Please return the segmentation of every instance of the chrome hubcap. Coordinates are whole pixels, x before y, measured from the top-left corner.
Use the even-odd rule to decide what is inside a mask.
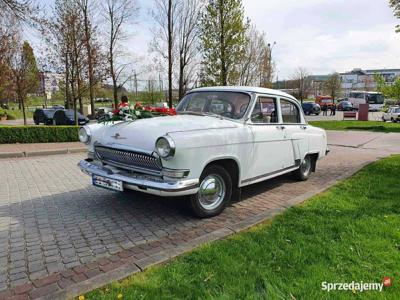
[[[311,159],[308,157],[306,157],[303,162],[301,166],[301,170],[302,174],[306,176],[307,175],[308,175],[311,169]]]
[[[203,179],[200,185],[199,194],[199,201],[201,206],[206,210],[212,210],[218,207],[224,199],[226,191],[226,187],[224,182],[222,178],[218,175],[212,174]]]

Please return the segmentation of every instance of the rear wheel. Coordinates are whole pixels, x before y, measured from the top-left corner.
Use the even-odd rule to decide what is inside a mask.
[[[202,218],[206,218],[215,216],[221,213],[224,209],[231,198],[232,192],[232,180],[228,172],[222,166],[216,165],[213,165],[206,167],[201,176],[199,190],[197,194],[191,196],[190,202],[192,210],[197,217]]]
[[[313,158],[309,155],[307,155],[304,159],[300,166],[297,170],[293,172],[293,174],[297,180],[304,181],[308,180],[312,172],[312,170]]]

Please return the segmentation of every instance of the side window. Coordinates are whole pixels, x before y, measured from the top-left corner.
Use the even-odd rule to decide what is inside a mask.
[[[251,119],[253,123],[265,124],[270,123],[278,123],[276,100],[275,98],[261,97],[259,97],[256,103],[251,116]]]
[[[287,100],[283,99],[280,100],[281,106],[281,110],[283,123],[300,123],[300,113],[298,107],[293,103]]]

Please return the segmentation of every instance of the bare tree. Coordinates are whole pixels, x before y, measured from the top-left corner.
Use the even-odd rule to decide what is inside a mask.
[[[254,86],[258,85],[262,83],[264,78],[266,78],[265,69],[263,64],[265,59],[268,55],[268,49],[267,45],[265,41],[265,34],[258,31],[254,26],[250,26],[246,34],[245,53],[242,60],[238,62],[240,74],[239,80],[239,84],[245,86]]]
[[[199,30],[200,32],[199,23],[204,2],[200,0],[186,0],[181,2],[180,0],[177,11],[177,40],[179,55],[179,99],[183,97],[188,88],[188,84],[193,80],[193,75],[196,73],[195,70],[197,63],[196,58],[198,57],[199,39]]]
[[[332,98],[334,100],[337,98],[341,91],[341,79],[339,74],[338,73],[334,73],[330,75],[328,79],[324,84],[324,88],[325,90]]]
[[[125,37],[123,29],[123,26],[130,22],[135,15],[138,9],[135,0],[105,0],[105,16],[108,26],[108,51],[109,73],[112,80],[114,102],[117,107],[118,103],[118,81],[121,74],[127,66],[127,64],[119,65],[118,66],[117,61],[121,53],[118,49],[118,45]]]
[[[310,75],[306,69],[302,67],[299,67],[295,72],[292,77],[293,82],[293,86],[297,91],[297,96],[303,103],[303,100],[307,97],[309,92],[311,88],[311,84]]]
[[[13,16],[20,20],[25,20],[30,16],[32,9],[32,1],[30,0],[0,0],[0,17],[5,18],[3,17],[8,17]]]
[[[93,23],[91,20],[91,16],[93,16],[93,12],[92,5],[97,4],[94,0],[76,0],[81,12],[83,17],[84,31],[84,42],[86,50],[87,62],[88,70],[87,68],[88,83],[89,93],[89,97],[91,108],[91,118],[94,119],[94,111],[95,107],[94,100],[94,86],[96,83],[94,77],[94,54],[92,49],[94,41],[93,40],[94,30]]]
[[[151,50],[157,53],[167,62],[168,84],[168,90],[169,106],[172,107],[172,98],[173,78],[174,60],[175,54],[177,29],[175,21],[177,18],[177,14],[180,4],[180,0],[154,0],[155,6],[151,13],[156,25],[153,31],[153,39],[150,46]]]

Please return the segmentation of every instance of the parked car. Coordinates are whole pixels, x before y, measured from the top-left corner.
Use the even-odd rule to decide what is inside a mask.
[[[64,109],[66,108],[62,105],[53,105],[53,107],[51,108],[56,109]]]
[[[33,116],[33,120],[36,125],[38,125],[42,123],[45,125],[52,125],[53,123],[53,117],[56,110],[52,109],[36,109],[34,112]]]
[[[312,114],[319,115],[321,111],[321,106],[315,103],[308,103],[306,102],[302,104],[303,112],[304,110],[305,115],[310,115]]]
[[[110,114],[113,110],[113,108],[105,107],[100,107],[95,109],[95,118],[98,120],[106,120],[110,118],[109,112]]]
[[[339,102],[338,106],[338,110],[341,111],[353,111],[353,106],[351,102],[347,101],[342,101],[340,102]]]
[[[65,109],[67,110],[57,110],[54,115],[53,120],[53,124],[56,125],[74,125],[75,121],[74,110],[70,109]],[[77,111],[78,123],[80,125],[84,125],[88,123],[89,119],[78,112]]]
[[[188,92],[176,108],[178,114],[174,116],[161,116],[111,124],[100,123],[83,126],[79,131],[79,139],[88,146],[88,158],[79,162],[79,166],[82,171],[91,177],[93,185],[117,191],[132,190],[163,196],[190,196],[188,200],[195,215],[202,218],[215,216],[222,212],[232,198],[238,198],[242,187],[291,172],[300,180],[307,180],[316,167],[317,161],[328,153],[326,132],[322,129],[307,124],[300,104],[293,96],[277,90],[247,87],[216,87],[195,89]]]
[[[390,107],[386,113],[383,113],[382,118],[382,119],[384,122],[389,121],[396,122],[400,122],[400,107]]]

